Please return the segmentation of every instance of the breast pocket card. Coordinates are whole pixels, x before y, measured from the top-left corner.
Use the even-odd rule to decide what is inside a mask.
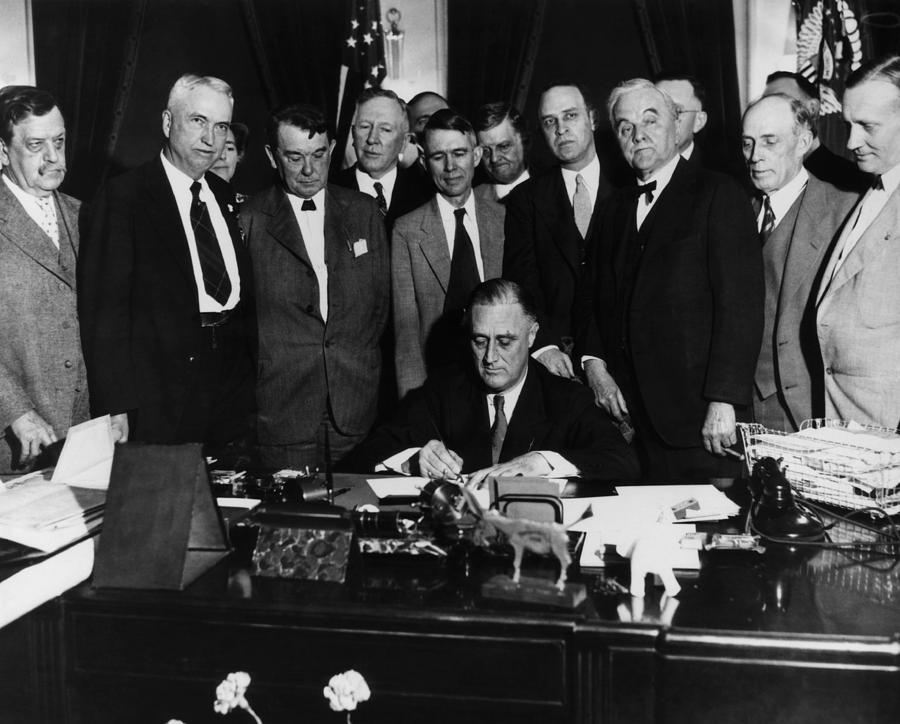
[[[352,249],[355,259],[367,253],[368,252],[368,248],[366,239],[360,238],[352,244]]]

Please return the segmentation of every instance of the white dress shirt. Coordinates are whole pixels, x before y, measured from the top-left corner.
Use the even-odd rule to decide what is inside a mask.
[[[645,185],[654,181],[656,182],[656,187],[652,194],[652,199],[648,201],[647,194],[643,193],[639,196],[636,211],[636,225],[639,230],[663,191],[669,182],[681,157],[677,153],[672,159],[660,168],[651,176],[645,180],[637,182],[641,185]]]
[[[475,255],[476,264],[480,280],[484,282],[484,273],[476,215],[476,209],[474,193],[470,190],[467,200],[462,207],[466,212],[463,218],[463,225],[471,240]],[[452,259],[454,249],[456,222],[455,212],[457,207],[452,206],[439,192],[436,196],[438,208],[444,230],[450,257]]]
[[[363,170],[357,166],[355,170],[355,175],[359,191],[377,199],[377,192],[375,188],[375,183],[380,183],[382,186],[382,192],[385,198],[387,208],[390,208],[394,187],[396,183],[398,173],[396,165],[380,179],[375,179]]]
[[[315,211],[302,211],[302,204],[306,200],[294,194],[286,193],[300,228],[304,244],[318,282],[320,312],[323,320],[327,321],[328,309],[328,272],[325,260],[324,218],[325,192],[324,187],[310,199],[315,205]]]
[[[690,160],[695,148],[695,142],[692,140],[688,147],[680,154],[685,160]]]
[[[601,174],[601,169],[598,157],[595,154],[594,158],[581,170],[577,171],[561,168],[562,175],[570,205],[574,206],[574,196],[576,192],[576,177],[581,174],[588,191],[591,203],[591,208],[595,209]]]
[[[203,313],[218,312],[233,309],[240,299],[240,279],[236,256],[229,229],[216,199],[204,178],[198,179],[201,186],[199,197],[206,205],[215,234],[224,260],[225,268],[231,283],[231,293],[225,304],[221,304],[206,293],[196,242],[190,217],[190,209],[193,202],[193,196],[190,188],[194,180],[177,168],[161,153],[162,165],[175,198],[188,244],[192,267],[198,291],[199,311]]]
[[[801,166],[800,172],[780,189],[767,194],[774,217],[773,229],[779,224],[806,187],[809,177],[808,172]],[[765,213],[765,206],[761,205],[757,220],[757,230],[761,232]]]
[[[36,197],[20,188],[6,173],[2,173],[3,180],[13,194],[18,200],[30,218],[44,231],[44,211],[41,207]],[[45,234],[58,250],[59,248],[59,241],[45,231]],[[52,208],[52,213],[56,214],[55,201],[50,208]]]
[[[493,188],[496,200],[501,200],[504,198],[517,186],[530,178],[530,173],[526,168],[519,177],[509,184],[493,184]]]

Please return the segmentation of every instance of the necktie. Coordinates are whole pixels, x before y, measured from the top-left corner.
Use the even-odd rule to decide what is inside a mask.
[[[644,195],[646,204],[652,203],[654,196],[654,192],[657,186],[657,181],[651,181],[649,183],[637,186],[636,192],[638,198],[642,195]]]
[[[316,205],[312,199],[304,199],[301,205],[301,211],[316,211]]]
[[[52,196],[35,198],[41,211],[41,221],[40,225],[42,229],[54,243],[58,248],[59,242],[59,232],[57,218],[54,204]]]
[[[374,186],[376,193],[376,199],[379,209],[384,217],[386,216],[388,209],[387,202],[383,192],[383,185],[379,182],[375,182]]]
[[[227,301],[231,293],[231,283],[226,270],[224,260],[210,217],[206,204],[199,197],[201,186],[196,180],[190,187],[193,199],[190,209],[190,217],[206,293],[218,303],[223,304]]]
[[[581,236],[585,238],[589,227],[592,213],[592,206],[589,192],[583,177],[581,174],[576,174],[576,189],[573,198],[573,206],[575,222]]]
[[[455,209],[454,214],[456,219],[453,256],[452,254],[450,276],[444,306],[445,312],[462,310],[465,306],[469,296],[473,290],[480,282],[473,245],[463,223],[465,215],[465,209]]]
[[[498,394],[493,397],[493,401],[495,409],[495,419],[491,431],[492,464],[495,465],[498,463],[506,434],[508,422],[504,410],[504,397]]]
[[[875,190],[879,190],[883,192],[884,188],[882,177],[881,175],[876,175],[873,180],[871,186]]]
[[[775,227],[775,216],[768,195],[764,195],[762,207],[763,209],[763,215],[762,224],[760,230],[760,240],[761,244],[766,244],[765,243]]]

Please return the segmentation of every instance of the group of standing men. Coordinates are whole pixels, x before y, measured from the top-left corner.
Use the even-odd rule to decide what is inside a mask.
[[[531,416],[555,409],[546,429],[572,430],[571,439],[551,438],[564,448],[579,440],[568,460],[593,460],[585,450],[602,438],[611,474],[628,475],[629,457],[609,438],[610,420],[633,442],[646,480],[695,480],[734,474],[735,422],[744,418],[789,431],[816,412],[895,428],[900,417],[900,392],[893,354],[900,341],[895,271],[900,267],[900,58],[893,57],[858,70],[849,81],[843,108],[858,169],[876,180],[862,193],[829,182],[804,166],[819,147],[810,99],[780,87],[748,107],[743,117],[743,145],[756,205],[736,180],[705,168],[693,141],[707,119],[698,87],[688,78],[626,81],[612,91],[606,106],[611,128],[638,185],[612,190],[595,151],[596,110],[577,84],[552,85],[539,97],[539,127],[559,165],[529,178],[522,118],[504,104],[487,104],[472,123],[431,96],[406,104],[389,90],[366,91],[358,100],[352,135],[359,162],[328,183],[334,135],[320,110],[298,103],[273,112],[264,140],[277,183],[238,207],[232,187],[208,171],[222,154],[234,107],[231,88],[219,79],[187,75],[175,82],[162,115],[163,147],[159,157],[104,184],[79,227],[79,203],[56,190],[65,175],[65,124],[52,96],[21,85],[0,89],[0,260],[6,344],[0,355],[0,422],[6,429],[2,466],[29,464],[87,414],[110,414],[117,441],[226,443],[254,438],[266,467],[321,466],[326,445],[336,461],[364,442],[379,415],[385,330],[392,330],[391,370],[399,396],[420,405],[425,425],[435,424],[425,400],[448,369],[475,371],[475,385],[491,396],[474,418],[496,445],[479,456],[498,465],[498,453],[533,461],[534,436],[512,455],[495,428],[519,430],[492,397],[520,388],[528,376],[567,406],[523,403]],[[423,448],[422,469],[462,470],[437,431]],[[404,166],[413,120],[420,123],[421,165]],[[491,183],[474,185],[480,162]],[[515,284],[485,287],[484,282],[501,277]]]

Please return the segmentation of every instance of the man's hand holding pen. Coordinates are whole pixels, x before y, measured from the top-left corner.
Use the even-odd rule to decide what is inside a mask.
[[[452,480],[462,478],[461,472],[463,465],[463,459],[453,451],[448,449],[440,440],[432,439],[421,448],[417,457],[419,470],[419,474],[426,477],[437,479],[441,478]]]

